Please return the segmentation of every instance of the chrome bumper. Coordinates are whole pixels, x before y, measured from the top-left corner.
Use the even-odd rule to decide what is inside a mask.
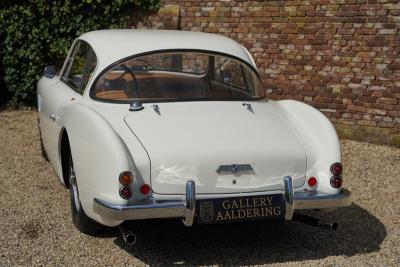
[[[183,223],[187,226],[192,226],[194,221],[196,205],[195,190],[195,183],[189,180],[186,185],[186,197],[181,199],[169,200],[157,200],[152,198],[138,202],[133,205],[123,205],[115,204],[95,198],[93,203],[94,211],[104,217],[116,220],[132,220],[162,218],[183,218]],[[294,211],[300,209],[329,209],[348,206],[352,204],[351,194],[348,190],[344,189],[338,194],[333,195],[317,192],[294,192],[291,177],[286,176],[284,180],[285,187],[284,196],[286,208],[285,219],[291,221]]]

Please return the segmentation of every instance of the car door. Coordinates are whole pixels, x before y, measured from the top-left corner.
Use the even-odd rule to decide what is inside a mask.
[[[69,54],[66,60],[64,71],[60,74],[53,77],[50,81],[46,81],[46,86],[42,86],[38,92],[38,107],[40,123],[41,134],[43,145],[46,151],[49,160],[57,170],[57,156],[54,152],[57,150],[58,144],[56,138],[58,138],[55,133],[55,129],[58,128],[56,124],[57,122],[57,112],[60,106],[67,100],[70,95],[70,90],[65,87],[62,81],[65,70],[69,68],[71,62],[74,54],[75,46],[74,47]],[[42,78],[46,80],[50,78]]]
[[[75,44],[66,63],[65,67],[57,83],[42,96],[42,105],[43,111],[46,115],[47,124],[47,135],[42,138],[47,140],[44,143],[49,159],[56,170],[60,170],[59,161],[59,140],[61,128],[64,126],[59,124],[60,112],[64,107],[73,103],[72,101],[79,102],[81,99],[87,83],[96,65],[96,59],[90,45],[83,41],[79,40]]]

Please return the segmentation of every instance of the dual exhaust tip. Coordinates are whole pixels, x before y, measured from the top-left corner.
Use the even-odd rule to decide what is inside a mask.
[[[334,222],[321,222],[321,220],[318,226],[319,228],[329,230],[335,231],[337,230],[339,226],[338,223]]]
[[[122,237],[122,238],[127,245],[132,246],[136,243],[137,239],[135,233],[131,232],[133,231],[128,230],[121,226],[118,227],[121,233]]]

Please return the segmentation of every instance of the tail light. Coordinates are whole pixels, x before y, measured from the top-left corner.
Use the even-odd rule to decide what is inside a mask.
[[[330,169],[331,173],[335,176],[338,176],[342,174],[343,168],[341,163],[335,163],[333,164],[332,164]]]
[[[332,187],[336,188],[340,188],[342,185],[342,178],[339,176],[334,176],[330,179],[330,183]]]
[[[122,185],[127,186],[131,184],[133,180],[133,176],[131,172],[127,171],[123,172],[122,172],[119,177],[119,180]]]
[[[120,188],[119,193],[121,197],[121,198],[125,199],[129,199],[132,195],[132,191],[130,187],[124,186]]]
[[[342,185],[342,179],[341,175],[343,171],[343,167],[341,163],[335,163],[331,165],[330,170],[333,175],[330,180],[330,183],[332,187],[336,188],[340,188]]]
[[[316,177],[310,177],[308,180],[308,184],[311,188],[312,187],[316,186],[318,182]]]
[[[132,185],[133,180],[133,176],[131,172],[127,171],[120,173],[119,180],[120,184],[122,184],[122,186],[119,191],[120,198],[127,199],[131,198],[131,197],[133,193],[131,183]]]
[[[149,185],[147,184],[143,184],[140,188],[141,193],[145,195],[149,193],[151,189]]]

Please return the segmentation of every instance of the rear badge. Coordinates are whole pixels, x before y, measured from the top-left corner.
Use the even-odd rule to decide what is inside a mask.
[[[219,174],[228,174],[226,173],[237,175],[243,172],[249,172],[249,171],[253,172],[253,169],[250,164],[233,164],[231,165],[220,165],[216,172]]]
[[[212,221],[214,216],[213,205],[213,203],[211,202],[204,202],[200,203],[200,208],[199,206],[200,211],[200,215],[201,219],[203,222],[208,223]]]

